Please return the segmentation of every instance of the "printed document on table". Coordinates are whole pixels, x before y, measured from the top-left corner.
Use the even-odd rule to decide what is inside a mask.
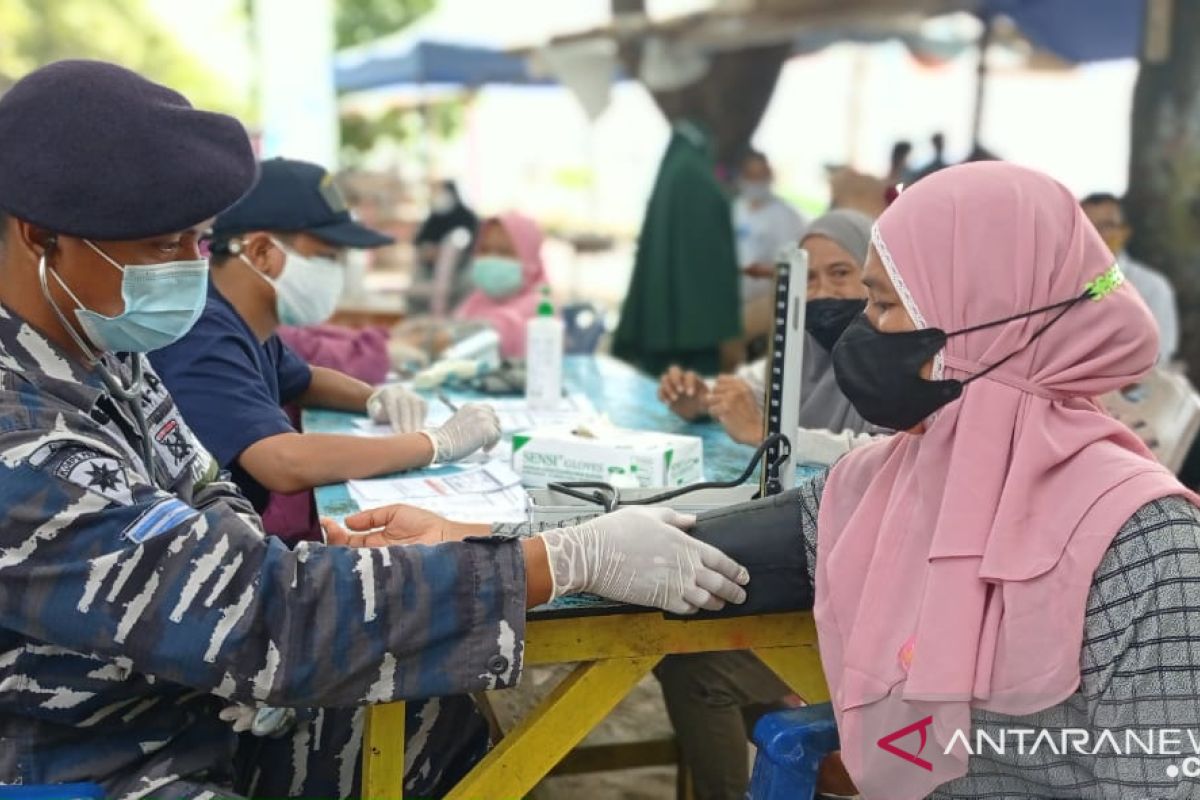
[[[402,503],[432,511],[453,520],[463,522],[520,522],[526,519],[527,494],[520,484],[520,477],[505,462],[491,461],[485,464],[453,465],[406,477],[381,478],[350,481],[348,486],[351,496],[362,509]]]
[[[595,407],[586,395],[574,393],[562,399],[559,408],[551,410],[530,410],[524,397],[505,397],[466,401],[454,397],[454,402],[458,405],[468,402],[476,402],[492,406],[500,419],[502,432],[508,434],[543,427],[574,426],[596,415]],[[435,427],[446,422],[454,413],[442,402],[436,399],[430,399],[426,426]],[[379,425],[367,419],[355,420],[356,434],[375,436],[391,435],[394,431],[387,425]]]

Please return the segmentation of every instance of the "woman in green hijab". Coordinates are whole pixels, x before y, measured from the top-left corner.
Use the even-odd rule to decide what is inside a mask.
[[[740,338],[742,331],[738,266],[729,200],[717,177],[708,138],[697,125],[685,121],[677,124],[658,173],[639,238],[633,274],[613,344],[613,354],[656,376],[673,364],[705,374],[715,374],[723,366],[720,362],[720,344]]]

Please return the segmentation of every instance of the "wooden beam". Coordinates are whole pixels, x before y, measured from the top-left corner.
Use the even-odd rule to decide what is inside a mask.
[[[679,749],[674,737],[652,740],[595,745],[579,748],[571,753],[551,771],[549,777],[584,774],[608,771],[663,766],[676,766],[679,762]]]

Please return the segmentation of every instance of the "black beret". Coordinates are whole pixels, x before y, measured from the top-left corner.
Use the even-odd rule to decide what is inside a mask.
[[[41,68],[20,79],[0,99],[0,209],[20,219],[58,233],[99,240],[132,240],[185,230],[223,211],[250,189],[256,179],[256,162],[247,134],[239,121],[226,115],[194,109],[184,96],[117,65],[96,61],[66,59]]]

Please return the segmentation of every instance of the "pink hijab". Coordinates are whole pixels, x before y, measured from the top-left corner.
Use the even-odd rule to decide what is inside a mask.
[[[1085,607],[1094,572],[1117,532],[1144,503],[1181,494],[1196,502],[1129,429],[1104,414],[1092,398],[1134,382],[1154,365],[1158,346],[1154,319],[1128,282],[1110,295],[1073,306],[1032,345],[1024,346],[1050,313],[951,338],[935,363],[935,377],[966,378],[1018,349],[1019,355],[965,389],[963,396],[927,420],[924,434],[902,433],[846,456],[831,473],[820,506],[815,611],[821,654],[838,721],[844,762],[865,798],[921,799],[938,785],[967,773],[967,756],[960,743],[945,753],[959,729],[972,742],[970,708],[1024,716],[1062,702],[1078,689]],[[903,193],[877,222],[873,243],[917,327],[936,327],[950,332],[1073,298],[1114,263],[1112,257],[1068,190],[1043,174],[1005,163],[977,163],[942,170]]]
[[[507,358],[523,357],[525,353],[526,321],[535,316],[540,297],[540,289],[547,281],[541,254],[544,238],[537,222],[517,212],[508,212],[485,221],[484,225],[498,222],[504,229],[511,241],[517,257],[523,268],[523,283],[517,294],[498,300],[490,297],[478,290],[473,291],[456,310],[454,316],[458,319],[482,320],[491,324],[500,337],[502,355]]]

